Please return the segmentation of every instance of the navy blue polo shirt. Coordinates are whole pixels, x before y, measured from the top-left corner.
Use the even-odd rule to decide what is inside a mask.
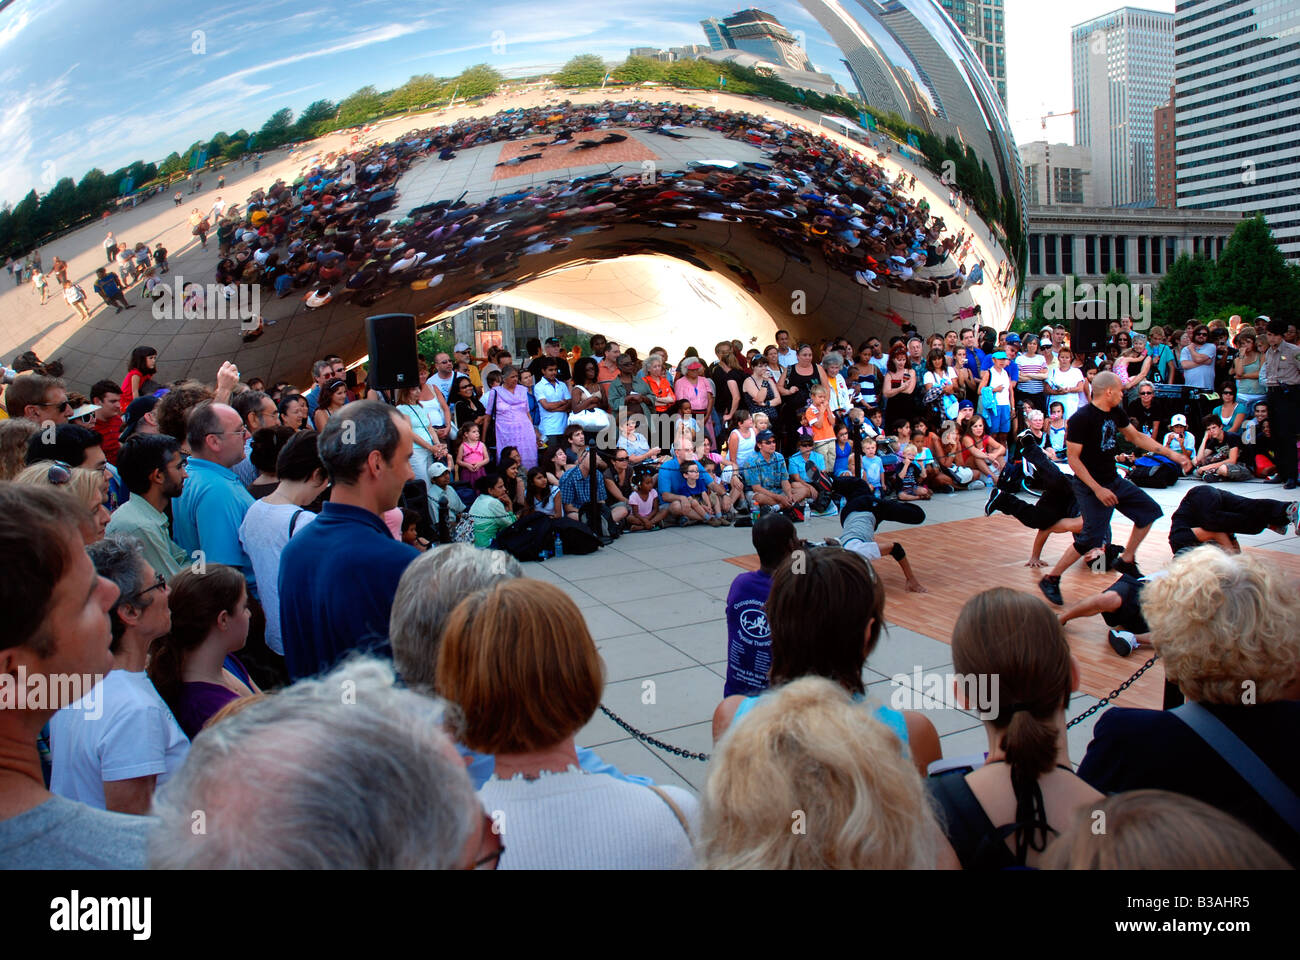
[[[282,638],[289,675],[293,680],[323,672],[356,649],[384,656],[392,656],[388,641],[390,613],[398,584],[405,569],[419,554],[418,550],[395,539],[380,516],[361,508],[327,501],[317,519],[291,537],[282,554],[278,581]]]

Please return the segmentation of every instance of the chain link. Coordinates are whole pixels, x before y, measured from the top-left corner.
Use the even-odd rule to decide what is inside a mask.
[[[1067,729],[1084,720],[1109,704],[1112,699],[1118,696],[1135,682],[1149,669],[1154,665],[1159,658],[1158,654],[1154,654],[1147,662],[1125,681],[1108,695],[1079,716],[1067,722]]]
[[[684,758],[705,762],[709,762],[710,754],[692,752],[659,740],[635,728],[601,703],[600,710],[615,723],[636,739],[654,747]],[[1154,665],[1159,658],[1158,654],[1153,656],[1129,678],[1079,716],[1067,722],[1067,729],[1083,721],[1107,705],[1126,690]]]
[[[658,740],[643,732],[636,729],[601,703],[600,709],[603,713],[635,738],[657,748],[684,758],[707,762],[710,758],[708,754],[691,752],[686,750]]]

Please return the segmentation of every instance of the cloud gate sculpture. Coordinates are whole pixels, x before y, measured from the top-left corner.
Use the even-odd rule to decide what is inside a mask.
[[[218,283],[244,280],[260,245],[268,249],[293,281],[280,292],[264,285],[263,315],[277,322],[254,341],[231,339],[228,351],[245,371],[304,382],[313,359],[334,352],[353,362],[366,354],[365,315],[410,312],[422,328],[481,302],[514,306],[645,349],[662,344],[676,357],[690,344],[705,350],[723,337],[764,347],[781,327],[799,339],[889,337],[910,322],[925,334],[977,322],[1000,328],[1010,323],[1023,270],[1025,235],[1020,167],[1006,114],[977,56],[934,0],[806,2],[810,56],[837,58],[862,101],[857,120],[724,91],[548,89],[534,98],[495,96],[421,129],[378,126],[345,152],[306,158],[299,177],[255,192],[246,213],[270,228],[244,232],[218,266]],[[208,343],[184,360],[196,375],[209,376],[216,348]]]

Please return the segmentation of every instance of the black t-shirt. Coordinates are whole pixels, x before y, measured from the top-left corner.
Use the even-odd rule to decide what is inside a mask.
[[[715,407],[725,419],[734,414],[727,384],[729,381],[735,383],[739,400],[742,404],[748,402],[743,386],[749,375],[738,369],[724,371],[719,365],[715,364],[710,376],[715,388]]]
[[[1077,774],[1098,790],[1108,794],[1139,789],[1163,789],[1194,797],[1234,816],[1253,829],[1294,866],[1300,866],[1300,838],[1239,774],[1178,717],[1166,711],[1112,707],[1097,721],[1091,742]],[[1240,738],[1291,789],[1300,793],[1300,754],[1294,747],[1300,736],[1300,701],[1289,700],[1247,705],[1202,704]]]
[[[1128,416],[1139,431],[1150,436],[1155,436],[1155,426],[1157,422],[1163,424],[1167,422],[1161,399],[1156,397],[1149,408],[1143,406],[1140,398],[1133,401],[1128,408]]]
[[[1117,474],[1114,457],[1120,432],[1130,425],[1128,417],[1120,407],[1105,412],[1091,402],[1080,408],[1067,422],[1066,435],[1067,443],[1079,443],[1082,448],[1080,459],[1091,476],[1098,484],[1107,485],[1115,481]]]
[[[563,357],[551,358],[543,356],[531,360],[527,368],[534,378],[534,382],[538,383],[543,379],[542,368],[544,360],[553,360],[557,365],[557,381],[566,382],[572,380],[572,373],[567,360]]]
[[[1222,440],[1210,440],[1206,442],[1207,463],[1218,463],[1228,460],[1233,449],[1240,451],[1242,447],[1241,439],[1236,435],[1224,433]],[[1239,452],[1237,461],[1241,463],[1241,457]]]

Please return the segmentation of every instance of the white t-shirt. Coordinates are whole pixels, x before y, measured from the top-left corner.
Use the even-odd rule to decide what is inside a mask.
[[[1072,366],[1067,371],[1061,371],[1059,364],[1049,369],[1048,385],[1057,390],[1072,390],[1085,379],[1082,371]],[[1064,417],[1067,421],[1078,409],[1083,395],[1077,392],[1070,392],[1051,396],[1048,403],[1060,401],[1064,408]]]
[[[1002,390],[994,393],[997,406],[1010,407],[1013,401],[1010,376],[1006,369],[1000,370],[992,366],[989,370],[989,387],[995,390],[999,386],[1003,386]]]
[[[691,841],[669,806],[647,786],[627,782],[605,774],[589,774],[572,767],[564,773],[546,773],[535,780],[490,778],[478,792],[485,810],[502,826],[505,848],[498,869],[690,869],[693,865]],[[698,831],[698,802],[692,794],[678,787],[661,786],[681,811],[694,833]]]
[[[130,672],[118,669],[107,674],[100,684],[74,704],[58,711],[49,723],[52,758],[51,792],[102,809],[106,808],[103,783],[157,775],[157,787],[165,783],[183,763],[191,744],[145,672]]]
[[[252,563],[260,598],[266,617],[265,639],[267,646],[277,654],[283,655],[278,592],[278,583],[281,555],[290,538],[289,529],[292,522],[295,536],[316,518],[315,514],[296,505],[268,503],[264,500],[257,500],[248,508],[240,527],[239,536],[242,547]],[[298,514],[297,522],[293,521],[294,514]]]

